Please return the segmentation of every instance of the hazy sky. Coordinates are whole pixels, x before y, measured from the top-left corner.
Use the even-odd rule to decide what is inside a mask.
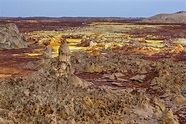
[[[96,17],[94,16],[101,17],[99,16],[108,17],[146,17],[154,15],[160,13],[171,13],[173,12],[186,10],[186,0],[0,0],[0,16],[6,17],[10,17],[41,16],[53,16],[51,17],[73,16],[77,17],[78,16],[85,17],[90,16]]]

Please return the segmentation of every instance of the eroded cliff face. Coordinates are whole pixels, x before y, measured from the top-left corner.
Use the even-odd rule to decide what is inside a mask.
[[[7,49],[11,49],[26,48],[27,46],[27,44],[25,36],[20,33],[19,32],[19,31],[16,25],[12,23],[7,23],[9,24],[1,25],[0,26],[0,50]]]

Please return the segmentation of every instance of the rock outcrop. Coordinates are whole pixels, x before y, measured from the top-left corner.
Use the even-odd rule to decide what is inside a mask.
[[[8,23],[10,24],[0,25],[0,50],[7,49],[11,49],[26,48],[27,46],[26,40],[25,36],[20,33],[19,32],[19,31],[16,25],[12,23]]]
[[[146,19],[142,20],[142,22],[149,23],[186,23],[186,11],[179,11],[181,12],[177,12],[172,14],[159,14]]]
[[[73,70],[71,66],[70,60],[71,54],[67,43],[65,39],[62,39],[61,42],[61,44],[58,51],[59,53],[57,63],[57,72],[59,76],[65,76],[65,77],[70,74],[73,74]]]

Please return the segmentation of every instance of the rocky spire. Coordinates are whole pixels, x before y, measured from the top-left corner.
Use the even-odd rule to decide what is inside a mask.
[[[59,52],[57,64],[57,70],[58,76],[63,76],[67,77],[69,74],[73,74],[74,72],[71,65],[70,60],[71,55],[68,45],[66,41],[66,39],[61,39],[61,43],[59,48],[58,51]]]
[[[43,44],[45,45],[45,48],[43,52],[42,64],[42,68],[46,68],[45,69],[50,67],[52,55],[52,48],[49,44],[51,43],[49,41],[45,41]],[[47,42],[47,43],[46,44],[46,42]]]
[[[43,54],[43,59],[47,60],[52,58],[52,47],[48,45],[46,46],[45,47]]]

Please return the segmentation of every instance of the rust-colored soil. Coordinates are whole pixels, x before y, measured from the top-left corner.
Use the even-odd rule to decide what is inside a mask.
[[[26,68],[27,63],[33,61],[39,60],[39,57],[31,57],[25,54],[31,52],[32,50],[28,48],[28,49],[26,48],[24,49],[7,50],[0,51],[0,78],[4,77],[21,76],[27,75],[27,74],[31,72],[35,71],[37,70],[34,70]]]

